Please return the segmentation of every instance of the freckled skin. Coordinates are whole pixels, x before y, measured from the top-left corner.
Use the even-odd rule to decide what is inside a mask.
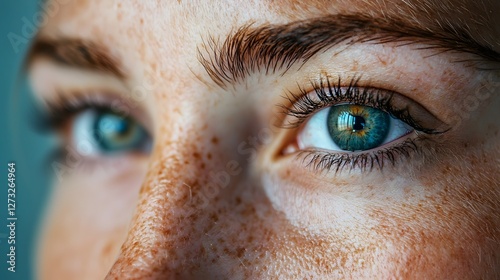
[[[435,141],[422,143],[424,153],[399,161],[397,166],[360,174],[355,171],[335,174],[314,171],[292,158],[276,159],[277,150],[293,131],[278,129],[270,124],[275,105],[283,101],[275,88],[285,81],[287,88],[293,88],[302,77],[299,71],[287,75],[253,76],[243,85],[222,89],[213,84],[199,62],[197,49],[208,35],[225,37],[234,28],[252,21],[259,23],[280,23],[317,14],[312,6],[307,9],[297,8],[303,1],[293,4],[293,13],[284,11],[288,1],[276,6],[265,1],[196,3],[188,1],[174,1],[119,3],[112,1],[72,1],[61,9],[39,32],[43,35],[79,36],[105,44],[121,62],[130,89],[148,84],[146,96],[139,101],[150,119],[155,142],[150,156],[129,156],[107,160],[95,171],[75,171],[58,184],[52,199],[40,243],[38,270],[41,279],[378,279],[498,279],[500,275],[500,179],[499,171],[500,145],[498,115],[500,92],[498,87],[493,95],[457,126]],[[415,98],[432,111],[444,110],[442,118],[453,112],[445,108],[454,100],[461,100],[460,91],[470,86],[457,66],[444,67],[444,63],[424,63],[418,75],[405,72],[402,59],[421,61],[417,58],[389,56],[385,50],[373,56],[373,66],[359,57],[339,56],[332,65],[346,67],[346,71],[365,71],[376,80],[386,65],[395,87],[420,89]],[[361,10],[374,6],[358,0],[355,5],[341,1],[328,1],[330,11]],[[272,142],[265,146],[259,132],[271,126]],[[313,60],[300,71],[318,71],[316,64],[327,60]],[[241,143],[248,147],[258,146],[254,157],[248,152],[238,150]],[[426,98],[425,93],[438,91],[444,94]],[[425,71],[434,67],[439,74]],[[229,175],[223,178],[216,176],[222,172]],[[500,34],[489,34],[493,38],[499,39]]]

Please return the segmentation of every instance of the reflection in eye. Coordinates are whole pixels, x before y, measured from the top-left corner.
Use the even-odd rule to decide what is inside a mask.
[[[292,105],[281,105],[288,117],[284,119],[283,128],[291,128],[294,136],[289,138],[293,142],[286,142],[281,153],[285,155],[294,153],[304,161],[308,161],[307,165],[319,170],[333,170],[337,172],[345,167],[371,171],[374,167],[383,168],[386,160],[393,164],[401,157],[409,158],[415,153],[419,153],[424,145],[419,145],[424,141],[430,141],[430,137],[441,134],[448,131],[449,127],[416,101],[396,92],[375,88],[357,86],[358,79],[354,78],[344,86],[340,79],[333,81],[327,79],[320,78],[319,83],[312,81],[313,92],[299,87],[300,94],[296,95],[291,92],[285,97]],[[406,139],[401,141],[394,141],[401,138]]]
[[[299,148],[318,148],[327,150],[342,151],[363,151],[372,149],[393,141],[413,131],[412,128],[403,122],[392,117],[387,113],[381,110],[367,106],[343,104],[326,108],[315,114],[307,121],[298,137]]]
[[[121,152],[129,152],[134,151],[139,152],[148,153],[151,148],[151,141],[149,135],[143,127],[131,118],[119,116],[111,111],[88,109],[75,116],[71,130],[71,137],[74,143],[86,143],[86,154],[113,154]]]

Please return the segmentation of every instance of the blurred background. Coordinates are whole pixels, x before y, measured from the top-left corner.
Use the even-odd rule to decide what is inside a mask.
[[[19,0],[15,1],[1,0],[0,6],[0,92],[2,99],[0,106],[1,117],[0,122],[0,167],[1,171],[0,200],[0,279],[4,280],[15,279],[35,279],[34,254],[36,247],[36,236],[42,217],[46,200],[50,191],[50,182],[51,172],[50,164],[46,164],[51,150],[49,138],[37,132],[32,124],[34,116],[35,103],[22,76],[22,62],[31,41],[35,33],[33,27],[38,21],[36,17],[41,7],[41,1],[33,0]],[[7,263],[10,245],[7,243],[9,232],[7,217],[7,190],[8,184],[7,177],[8,162],[16,162],[16,168],[16,262],[15,273],[8,271],[9,264]]]

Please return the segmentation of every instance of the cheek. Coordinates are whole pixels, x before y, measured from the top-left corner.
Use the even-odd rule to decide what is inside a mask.
[[[74,223],[65,223],[60,220],[68,217],[58,217],[57,215],[52,218],[58,222],[51,222],[46,226],[49,228],[44,234],[41,240],[39,259],[39,266],[41,279],[73,279],[77,275],[83,279],[103,279],[114,262],[121,245],[125,239],[127,230],[126,224],[119,226],[112,230],[106,231],[98,231],[92,228],[92,224],[86,225],[74,225]],[[67,215],[71,215],[71,212],[67,213]]]
[[[399,261],[407,266],[411,264],[429,268],[428,273],[447,272],[449,278],[475,278],[487,271],[495,271],[498,267],[497,253],[500,248],[498,244],[500,233],[498,227],[500,223],[499,207],[500,191],[498,187],[500,180],[497,161],[498,153],[489,149],[486,145],[480,149],[476,147],[468,147],[466,152],[461,154],[447,150],[440,151],[443,160],[428,170],[421,173],[420,181],[423,186],[440,190],[436,195],[429,196],[416,205],[403,204],[391,209],[380,207],[374,212],[373,217],[380,220],[380,224],[376,229],[379,235],[394,240],[395,248],[404,248],[398,256]]]
[[[402,278],[419,275],[423,278],[433,278],[444,273],[452,278],[475,277],[485,271],[489,271],[497,266],[496,255],[498,248],[499,200],[497,152],[485,149],[475,150],[471,146],[468,153],[460,154],[447,149],[437,151],[443,160],[439,161],[429,158],[421,160],[414,171],[419,170],[419,177],[411,176],[407,173],[400,178],[413,178],[407,180],[392,178],[393,185],[367,174],[342,180],[338,178],[319,181],[295,170],[273,171],[262,184],[275,210],[283,213],[285,219],[296,229],[302,229],[301,234],[288,233],[287,240],[294,240],[290,246],[279,242],[272,243],[275,249],[287,255],[301,256],[300,260],[318,260],[317,271],[338,275],[342,268],[358,273],[355,278],[362,277],[369,267],[375,267],[379,275],[395,276]],[[332,264],[323,260],[335,260]],[[297,177],[289,174],[300,173]]]
[[[75,173],[64,173],[58,186],[54,187],[54,192],[40,241],[38,263],[42,279],[72,279],[76,274],[83,279],[103,279],[114,262],[120,248],[126,237],[128,225],[132,217],[137,198],[138,190],[145,172],[145,165],[122,165],[108,162],[99,165],[91,171],[87,169],[83,170],[77,169],[67,170]],[[79,167],[84,168],[83,164]]]

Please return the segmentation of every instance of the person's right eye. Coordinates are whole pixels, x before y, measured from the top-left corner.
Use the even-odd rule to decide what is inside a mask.
[[[71,126],[71,137],[72,142],[77,143],[83,141],[87,141],[87,155],[108,154],[113,154],[127,152],[139,152],[149,154],[151,147],[151,138],[141,124],[129,117],[121,116],[109,110],[87,109],[79,113],[74,117]]]
[[[82,155],[89,157],[102,157],[134,153],[149,155],[152,147],[152,138],[143,124],[130,114],[119,110],[106,101],[104,97],[91,96],[79,99],[76,97],[69,100],[62,98],[56,102],[49,103],[49,110],[41,116],[42,126],[47,127],[52,131],[59,132],[64,142]],[[59,148],[64,151],[64,146]]]

